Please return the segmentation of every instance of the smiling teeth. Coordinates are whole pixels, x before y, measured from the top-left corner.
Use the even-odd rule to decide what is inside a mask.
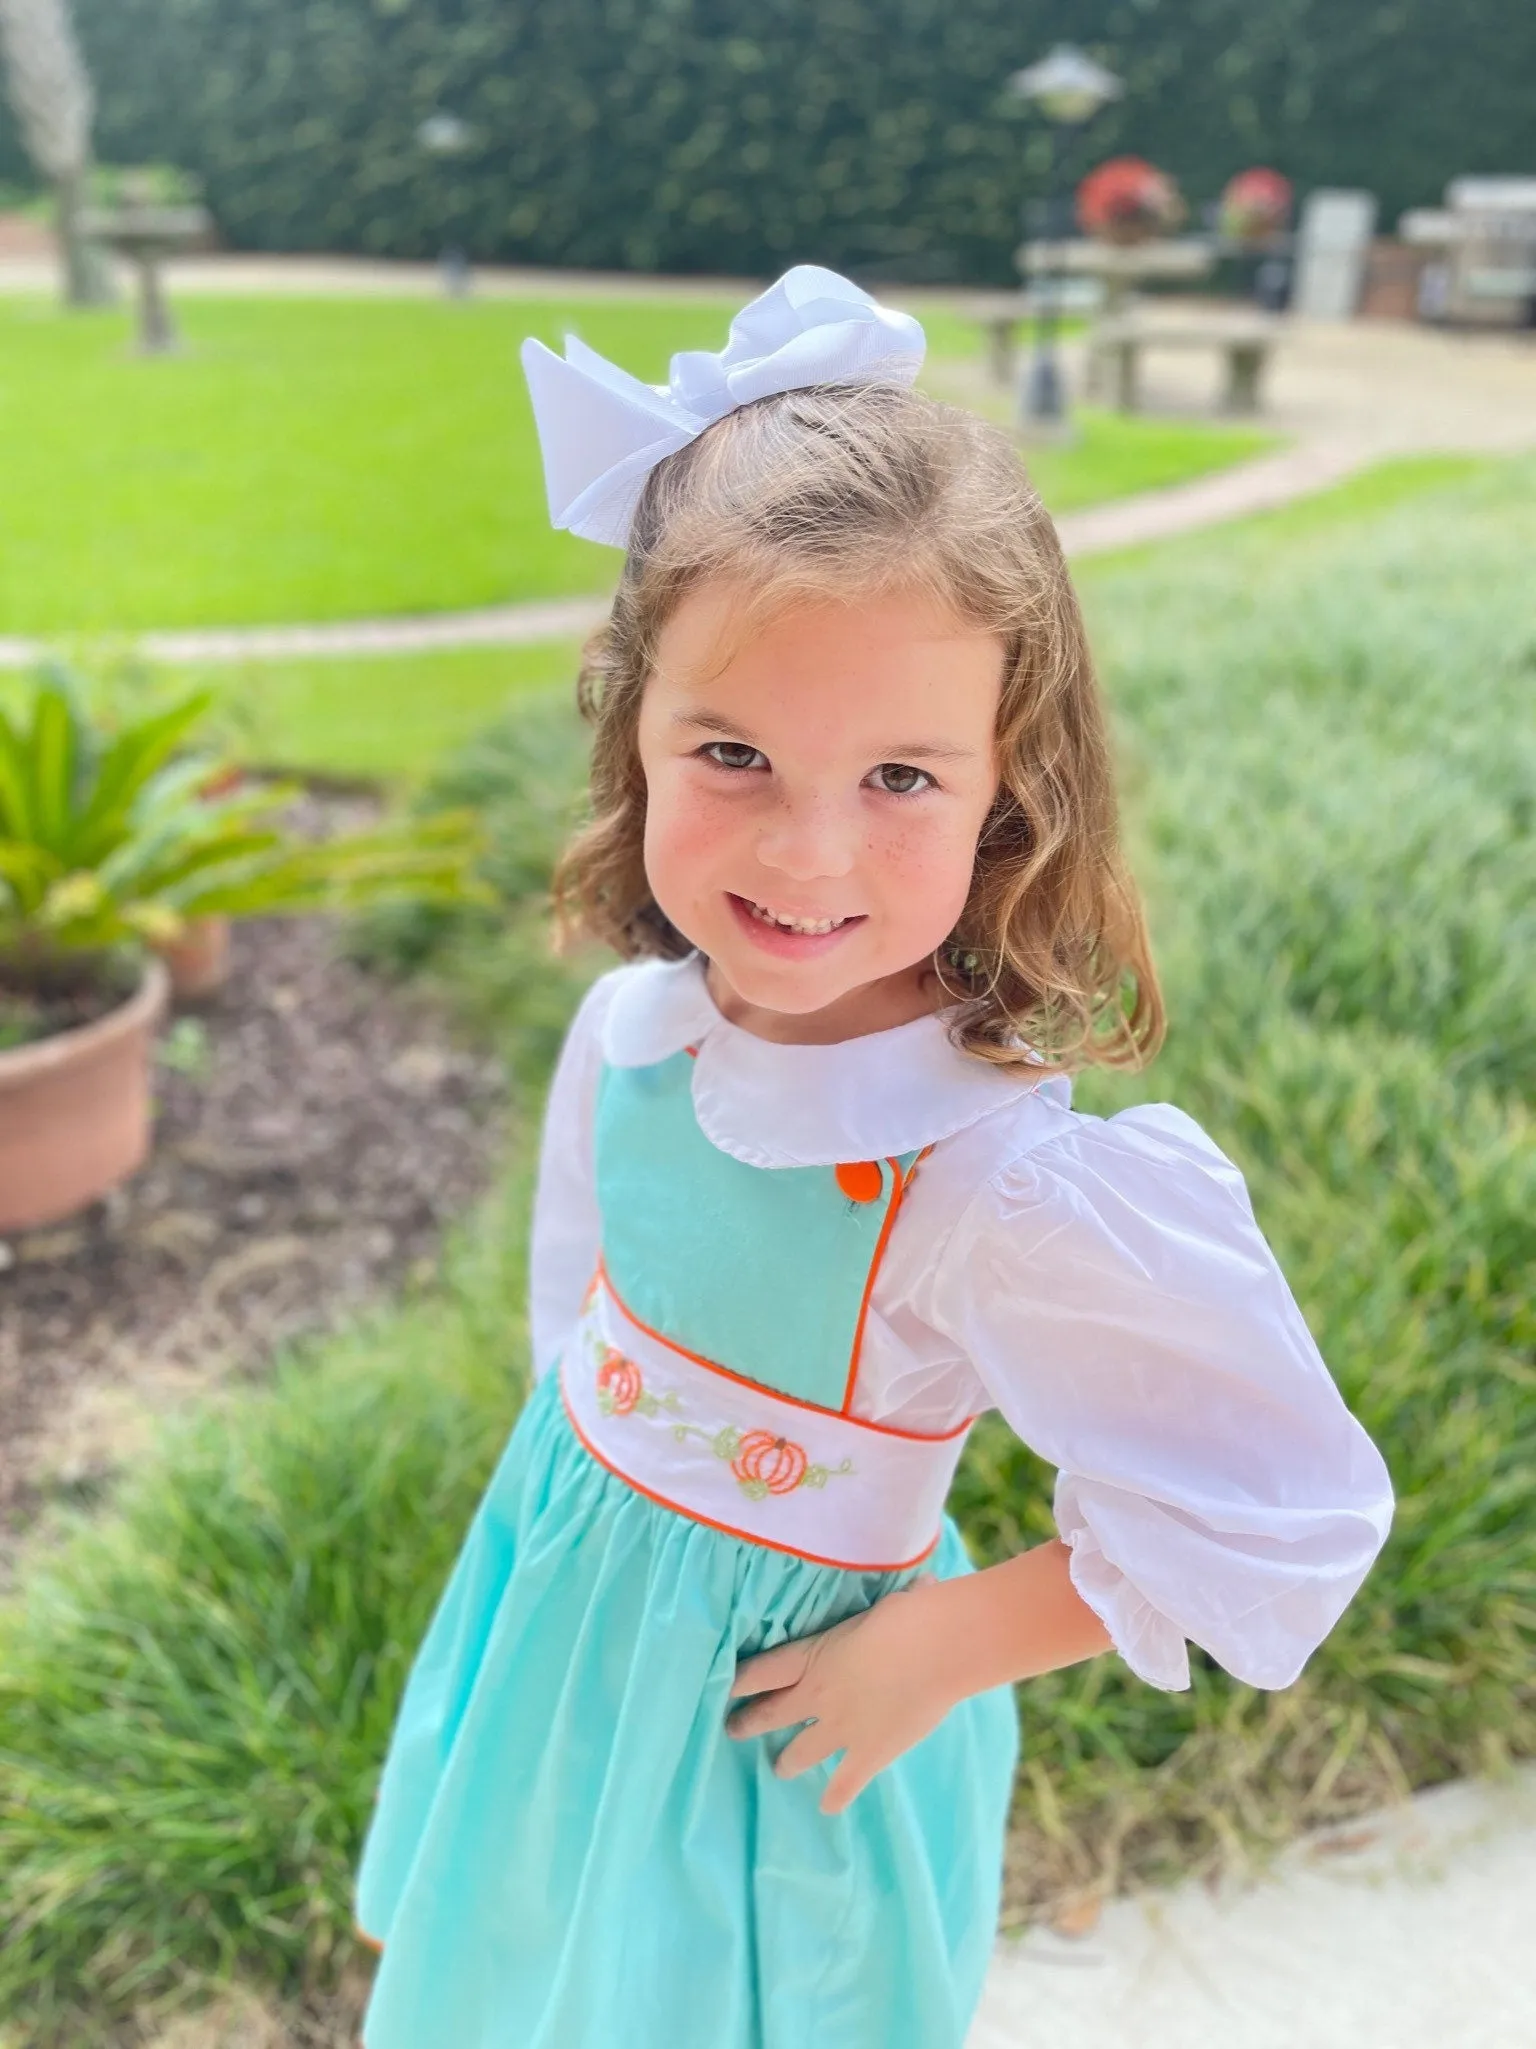
[[[795,918],[776,913],[764,906],[751,902],[749,907],[753,916],[759,921],[776,928],[811,935],[822,935],[830,932],[849,922],[848,917],[819,919]]]

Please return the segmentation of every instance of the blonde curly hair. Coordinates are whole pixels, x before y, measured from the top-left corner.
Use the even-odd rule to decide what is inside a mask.
[[[905,591],[936,597],[963,623],[1001,638],[1006,656],[997,732],[998,793],[979,838],[969,900],[935,961],[956,1046],[996,1065],[1044,1062],[1050,1071],[1145,1065],[1164,1037],[1163,1008],[1139,898],[1123,864],[1105,721],[1081,615],[1053,526],[1005,434],[975,416],[898,384],[872,383],[805,387],[735,409],[653,469],[641,494],[612,614],[584,646],[577,701],[593,728],[589,820],[575,833],[555,872],[557,943],[597,937],[626,957],[684,957],[693,947],[656,906],[643,865],[646,789],[637,740],[640,701],[662,627],[688,592],[719,577],[747,593],[737,633],[793,603]]]

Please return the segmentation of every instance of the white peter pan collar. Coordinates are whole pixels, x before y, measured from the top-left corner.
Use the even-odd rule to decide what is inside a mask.
[[[696,1049],[691,1088],[700,1128],[717,1148],[750,1165],[768,1168],[833,1164],[898,1155],[935,1143],[1037,1089],[1061,1105],[1070,1101],[1070,1083],[1062,1076],[1039,1083],[957,1051],[938,1016],[834,1044],[802,1045],[766,1041],[725,1020],[708,993],[701,955],[674,962],[648,962],[620,972],[602,1024],[602,1057],[618,1068],[651,1065],[690,1047]]]

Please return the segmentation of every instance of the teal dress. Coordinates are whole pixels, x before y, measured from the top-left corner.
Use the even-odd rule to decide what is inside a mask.
[[[794,1729],[738,1740],[725,1731],[737,1662],[855,1615],[925,1571],[952,1578],[975,1569],[947,1512],[921,1555],[861,1564],[818,1562],[814,1516],[845,1517],[833,1555],[861,1557],[846,1530],[858,1460],[789,1467],[782,1432],[754,1462],[750,1430],[690,1424],[687,1404],[702,1383],[743,1402],[790,1402],[809,1425],[846,1425],[870,1283],[915,1156],[842,1168],[755,1168],[717,1149],[697,1127],[686,1051],[646,1067],[603,1067],[595,1121],[595,1181],[603,1252],[587,1308],[629,1320],[654,1358],[690,1372],[682,1403],[601,1336],[583,1349],[575,1334],[533,1385],[410,1672],[358,1878],[358,1927],[382,1952],[363,2033],[367,2049],[962,2049],[993,1949],[1019,1725],[1010,1687],[971,1696],[833,1816],[818,1805],[840,1754],[785,1780],[772,1767]],[[614,1467],[600,1433],[631,1428],[651,1457],[702,1460],[678,1490],[701,1504],[717,1482],[737,1490],[740,1515],[689,1512]],[[782,1506],[798,1543],[769,1535]]]

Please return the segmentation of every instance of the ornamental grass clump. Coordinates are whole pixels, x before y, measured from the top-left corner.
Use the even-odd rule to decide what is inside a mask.
[[[517,1177],[451,1245],[434,1291],[288,1356],[266,1389],[222,1393],[178,1421],[99,1522],[83,1516],[27,1570],[22,1596],[0,1610],[0,2044],[17,2049],[101,2044],[105,2025],[231,1971],[284,1991],[335,1973],[350,1953],[350,1872],[397,1693],[463,1526],[518,1408],[522,1335],[520,1259],[527,1190]]]

